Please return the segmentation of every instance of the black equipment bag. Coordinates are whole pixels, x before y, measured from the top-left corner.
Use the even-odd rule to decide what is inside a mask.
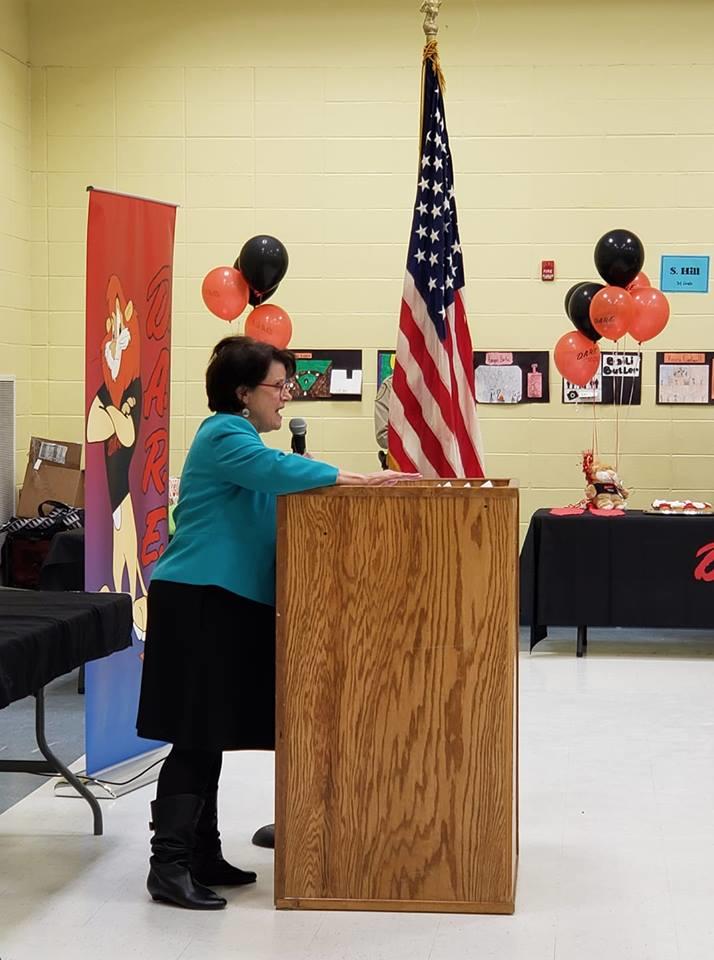
[[[71,507],[58,501],[48,500],[39,504],[37,518],[25,518],[13,517],[0,527],[0,535],[6,534],[0,552],[0,572],[3,586],[20,588],[39,589],[40,571],[49,550],[52,539],[57,532],[80,527],[84,525],[84,510]]]

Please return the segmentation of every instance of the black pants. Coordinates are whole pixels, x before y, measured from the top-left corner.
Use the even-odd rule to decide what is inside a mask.
[[[174,745],[171,751],[164,761],[158,778],[156,800],[183,794],[205,797],[217,790],[222,764],[222,752],[215,750],[204,750],[178,747]]]

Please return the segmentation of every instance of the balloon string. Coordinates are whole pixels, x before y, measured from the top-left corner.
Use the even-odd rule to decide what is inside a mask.
[[[639,370],[640,382],[642,377],[642,356],[641,343],[638,343],[632,339],[635,344],[635,349],[632,351],[637,354],[637,359]],[[628,404],[628,418],[633,404],[633,400],[637,377],[633,375],[631,383],[631,386]]]
[[[591,403],[593,414],[593,435],[592,442],[593,458],[596,463],[599,458],[598,451],[599,446],[598,441],[598,435],[596,409],[597,405],[594,399]]]
[[[616,469],[619,473],[620,438],[619,423],[620,411],[619,407],[624,406],[625,367],[624,360],[624,356],[629,352],[627,339],[628,335],[625,333],[623,341],[623,346],[621,356],[620,397],[618,407],[616,414]],[[636,379],[633,372],[633,376],[627,378],[629,390],[628,399],[624,415],[623,423],[629,421],[631,410],[633,402]],[[638,355],[641,368],[641,351]],[[638,351],[634,350],[631,352],[635,353]]]
[[[620,473],[620,405],[622,402],[622,397],[623,381],[622,370],[620,370],[620,396],[619,401],[617,395],[617,377],[613,386],[613,399],[615,402],[615,472]],[[619,339],[615,344],[614,356],[615,364],[615,369],[617,369],[618,350],[620,343]]]
[[[627,421],[629,422],[630,418],[637,378],[633,371],[633,375],[630,381],[630,391],[627,408]],[[642,374],[642,356],[641,343],[637,343],[633,338],[634,347],[633,351],[637,356],[637,362],[639,366],[639,375],[641,380]]]

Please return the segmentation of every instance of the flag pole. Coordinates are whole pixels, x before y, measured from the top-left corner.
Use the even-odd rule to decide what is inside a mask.
[[[462,293],[465,281],[454,188],[453,163],[449,144],[437,48],[437,16],[442,0],[421,0],[425,38],[422,61],[421,151],[403,286],[392,394],[389,405],[389,452],[401,469],[419,471],[428,477],[483,477],[475,397],[472,343]]]

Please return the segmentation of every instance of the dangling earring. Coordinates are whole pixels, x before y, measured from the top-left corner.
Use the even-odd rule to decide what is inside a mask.
[[[250,415],[250,411],[248,407],[246,406],[245,405],[241,412],[242,416],[247,419]]]

